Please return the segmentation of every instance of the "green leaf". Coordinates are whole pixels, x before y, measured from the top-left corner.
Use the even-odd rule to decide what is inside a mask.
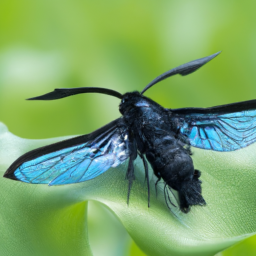
[[[124,178],[126,167],[122,166],[111,169],[95,179],[82,183],[70,185],[51,187],[44,185],[34,185],[1,178],[0,182],[1,202],[0,222],[1,226],[0,241],[0,250],[3,255],[91,255],[87,231],[86,201],[91,200],[99,201],[111,209],[123,224],[130,235],[141,249],[148,255],[212,255],[254,234],[256,230],[256,202],[255,198],[256,182],[255,168],[256,164],[256,145],[252,145],[244,149],[228,153],[215,152],[193,148],[193,159],[196,169],[202,171],[202,178],[203,195],[207,203],[205,207],[196,206],[187,214],[181,213],[177,208],[173,208],[173,214],[166,206],[163,196],[163,191],[160,185],[156,199],[154,186],[155,180],[151,170],[151,199],[150,208],[147,207],[147,192],[141,160],[137,159],[136,164],[136,180],[133,184],[129,205],[126,204],[127,192],[127,182]],[[8,132],[5,126],[0,124],[0,167],[2,175],[14,160],[22,154],[32,149],[63,139],[29,140],[19,138]]]
[[[61,255],[92,255],[88,240],[87,227],[87,203],[84,201],[78,201],[68,197],[65,187],[57,187],[51,188],[47,186],[37,185],[32,185],[1,178],[0,181],[0,203],[1,207],[0,220],[1,231],[0,234],[0,247],[1,255],[5,256],[10,255],[24,256],[35,255],[43,256],[48,255],[52,256]],[[2,177],[8,166],[18,157],[27,151],[45,144],[53,143],[57,139],[37,140],[28,140],[19,138],[11,134],[4,125],[0,122],[0,169]]]

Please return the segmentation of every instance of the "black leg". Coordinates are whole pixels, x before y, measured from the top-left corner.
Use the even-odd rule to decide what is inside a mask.
[[[164,191],[166,192],[168,199],[168,200],[172,206],[176,207],[176,205],[174,205],[174,204],[171,200],[170,195],[169,197],[169,192],[167,191],[171,191],[172,195],[174,196],[174,195],[170,189],[170,188],[167,187],[167,184],[165,184]],[[174,198],[176,199],[175,196]]]
[[[169,204],[169,202],[174,206],[176,207],[171,201],[170,197],[169,197],[167,185],[166,183],[164,187],[164,192],[165,200],[166,204],[169,209],[173,214],[174,216],[178,218],[177,216],[172,210]]]
[[[128,167],[126,175],[126,179],[128,180],[128,189],[127,200],[127,204],[129,204],[129,200],[132,184],[135,179],[134,169],[134,165],[133,163],[137,156],[137,149],[136,142],[133,137],[133,135],[130,131],[129,135],[130,139],[127,146],[129,150],[130,154],[129,160]]]
[[[147,161],[146,161],[144,156],[142,156],[144,155],[139,153],[139,155],[143,161],[144,168],[145,172],[145,179],[147,180],[148,196],[148,207],[150,207],[150,190],[149,179],[148,170],[148,166]]]
[[[129,204],[129,200],[132,184],[135,179],[134,170],[133,160],[134,161],[132,158],[129,158],[129,162],[127,171],[125,179],[126,178],[128,181],[128,189],[127,200],[127,204]]]

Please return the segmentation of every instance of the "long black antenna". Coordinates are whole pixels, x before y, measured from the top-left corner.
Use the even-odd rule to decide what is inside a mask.
[[[121,99],[123,98],[123,95],[120,93],[116,91],[110,89],[97,87],[81,87],[77,88],[58,88],[53,91],[43,95],[27,99],[28,100],[53,100],[62,98],[77,94],[86,93],[98,93],[110,95],[118,98]]]
[[[217,56],[221,51],[209,56],[195,60],[192,61],[177,67],[170,70],[164,73],[157,77],[142,90],[141,94],[142,94],[151,87],[155,84],[171,76],[178,74],[185,76],[194,72],[208,62]]]

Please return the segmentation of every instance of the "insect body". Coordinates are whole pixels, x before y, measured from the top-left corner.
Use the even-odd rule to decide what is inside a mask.
[[[149,203],[149,183],[147,159],[158,179],[156,183],[162,178],[165,183],[165,196],[168,189],[174,189],[178,192],[181,211],[187,213],[192,205],[206,205],[201,193],[201,183],[199,179],[201,172],[194,169],[193,162],[190,156],[191,154],[190,145],[204,149],[219,151],[233,151],[247,146],[256,141],[256,100],[236,103],[208,108],[198,108],[166,109],[142,94],[157,82],[176,74],[187,75],[195,71],[220,53],[216,53],[210,56],[187,63],[164,73],[147,85],[141,93],[137,92],[127,93],[123,95],[110,89],[93,87],[62,89],[55,89],[54,91],[38,97],[33,98],[29,100],[53,100],[81,93],[101,93],[110,95],[122,99],[119,107],[122,117],[95,131],[90,134],[77,137],[33,150],[20,157],[9,167],[3,177],[35,184],[61,185],[81,182],[95,178],[109,169],[118,166],[128,159],[128,167],[126,175],[128,182],[128,201],[133,180],[135,179],[133,162],[138,156],[143,160],[148,187],[148,205]],[[167,205],[171,202],[169,196],[166,196]]]
[[[147,159],[151,165],[155,174],[160,181],[161,177],[169,187],[178,191],[181,210],[185,212],[188,211],[190,205],[205,204],[205,202],[201,194],[201,183],[198,179],[200,173],[197,171],[195,172],[192,160],[190,156],[190,149],[185,147],[186,146],[185,142],[178,138],[178,129],[170,129],[173,125],[173,119],[171,111],[166,109],[147,98],[143,96],[138,92],[134,92],[125,94],[122,100],[119,108],[121,113],[123,114],[123,119],[125,123],[130,129],[131,133],[130,140],[134,139],[138,151],[143,155],[145,154]]]

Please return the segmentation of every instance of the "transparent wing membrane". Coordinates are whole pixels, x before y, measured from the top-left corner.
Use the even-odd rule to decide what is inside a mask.
[[[252,110],[247,110],[238,112],[223,114],[210,114],[192,113],[183,115],[179,115],[178,120],[178,127],[181,133],[185,135],[188,138],[191,145],[200,148],[218,151],[232,151],[248,146],[256,141],[256,109]]]
[[[109,168],[118,166],[128,158],[129,154],[127,145],[128,139],[128,135],[125,127],[121,127],[114,126],[99,134],[92,139],[80,144],[68,147],[36,157],[36,158],[23,162],[13,171],[12,175],[17,179],[24,182],[36,184],[41,184],[58,185],[76,183],[92,179],[107,171]],[[71,145],[74,139],[68,140]],[[88,135],[89,139],[92,136]],[[46,147],[52,147],[50,145]]]

